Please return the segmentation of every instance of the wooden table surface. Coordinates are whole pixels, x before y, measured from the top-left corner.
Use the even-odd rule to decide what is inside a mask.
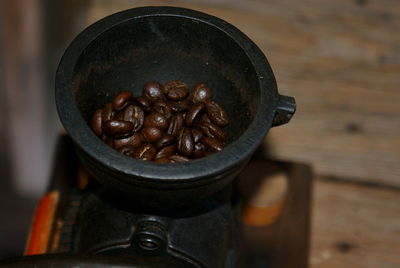
[[[150,5],[167,5],[191,8],[217,16],[233,24],[250,37],[265,53],[275,73],[280,93],[295,97],[299,108],[290,124],[272,130],[265,142],[266,151],[272,158],[310,163],[318,177],[313,192],[313,201],[310,266],[314,268],[353,267],[400,267],[400,141],[399,137],[400,131],[400,1],[390,0],[356,0],[352,1],[304,0],[292,0],[270,1],[256,0],[174,1],[92,0],[87,17],[87,25],[105,16],[124,9]]]

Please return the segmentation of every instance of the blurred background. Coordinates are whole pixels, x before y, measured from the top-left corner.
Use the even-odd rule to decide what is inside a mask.
[[[153,1],[111,0],[0,0],[0,6],[0,257],[18,255],[22,253],[35,203],[45,191],[51,168],[52,156],[57,136],[62,130],[54,104],[54,74],[61,55],[72,38],[93,22],[118,11],[134,7],[150,5],[167,5],[191,8],[222,18],[239,28],[263,50],[273,68],[281,94],[295,97],[299,107],[290,124],[271,130],[266,140],[268,158],[311,164],[315,173],[313,196],[310,267],[400,267],[400,235],[400,0],[299,0],[264,1],[260,0]]]

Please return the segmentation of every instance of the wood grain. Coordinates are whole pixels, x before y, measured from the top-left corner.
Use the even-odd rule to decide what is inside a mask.
[[[318,174],[347,177],[358,180],[366,180],[392,185],[400,185],[400,104],[400,45],[400,33],[399,1],[386,0],[324,1],[311,0],[293,1],[229,0],[207,1],[116,1],[94,0],[91,6],[87,23],[91,23],[105,16],[124,9],[140,6],[155,5],[170,5],[191,8],[217,16],[235,25],[245,33],[263,50],[273,67],[281,94],[295,96],[299,109],[289,125],[276,128],[271,131],[267,140],[269,152],[274,158],[312,163]]]
[[[338,267],[369,268],[381,267],[390,268],[400,267],[400,225],[399,221],[400,209],[400,191],[396,190],[380,189],[349,184],[317,180],[314,186],[314,201],[312,223],[312,236],[311,268],[334,268]]]

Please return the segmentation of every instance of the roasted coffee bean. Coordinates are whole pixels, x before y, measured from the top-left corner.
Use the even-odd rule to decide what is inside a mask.
[[[149,82],[145,84],[143,90],[143,95],[147,98],[154,103],[158,101],[161,101],[165,100],[165,96],[161,85],[159,83],[155,82]]]
[[[119,111],[126,107],[132,99],[133,95],[130,91],[122,91],[114,98],[113,103],[113,108],[117,111]]]
[[[183,82],[179,80],[174,80],[169,82],[164,85],[164,92],[166,95],[168,99],[176,101],[182,100],[186,98],[189,92],[189,89],[187,85]]]
[[[104,108],[103,111],[102,123],[103,122],[109,121],[113,119],[114,119],[115,113],[114,108],[113,110],[113,105],[111,103],[107,103]]]
[[[126,145],[121,147],[120,147],[116,150],[119,152],[125,155],[129,156],[133,156],[134,152],[135,152],[136,148],[130,145]]]
[[[218,152],[222,150],[224,146],[223,145],[222,141],[218,139],[209,137],[202,138],[204,143],[207,147],[209,151],[214,152]]]
[[[172,115],[172,111],[168,104],[165,102],[159,102],[155,103],[152,109],[155,112],[160,114],[164,116],[165,118],[170,119]]]
[[[180,113],[178,114],[177,114],[171,118],[171,121],[167,131],[167,133],[173,135],[173,136],[177,136],[178,135],[181,128],[183,127],[184,121],[183,115]]]
[[[162,136],[162,132],[160,129],[156,128],[143,128],[140,132],[143,138],[143,140],[149,143],[154,143],[158,141],[161,137]]]
[[[218,104],[213,101],[207,103],[207,113],[212,122],[213,122],[219,126],[226,126],[229,122],[228,116],[227,115],[224,109],[218,105]]]
[[[201,83],[198,83],[193,87],[192,92],[190,97],[190,101],[191,101],[194,103],[202,102],[206,103],[210,101],[212,96],[211,90],[205,84]]]
[[[167,102],[173,113],[178,113],[184,112],[189,109],[190,103],[188,100],[184,99],[185,100],[177,101],[169,101]]]
[[[195,128],[193,128],[192,130],[191,128],[194,140],[195,143],[198,143],[203,137],[204,136],[202,131]]]
[[[213,138],[217,138],[222,140],[223,141],[224,141],[226,140],[226,136],[223,130],[215,124],[206,122],[203,122],[198,126],[206,136]]]
[[[163,148],[156,154],[155,159],[168,157],[175,154],[176,152],[176,145],[174,144],[172,145],[170,145]]]
[[[126,121],[132,122],[134,126],[134,130],[135,132],[139,131],[142,127],[144,122],[145,115],[143,109],[140,107],[136,105],[129,105],[126,109],[125,107],[123,120]]]
[[[186,162],[190,160],[190,159],[184,156],[177,154],[179,155],[173,155],[167,158],[170,160],[170,163],[175,163]]]
[[[180,132],[179,136],[178,137],[178,143],[177,141],[178,147],[178,151],[182,154],[186,156],[190,156],[192,153],[194,149],[194,141],[192,133],[189,128],[183,128]]]
[[[162,115],[158,113],[153,113],[145,117],[144,124],[144,128],[157,128],[161,130],[166,130],[169,126],[169,121]]]
[[[164,163],[171,163],[170,159],[167,157],[163,158],[159,158],[154,160],[155,163],[161,163],[159,164]]]
[[[144,144],[137,149],[136,149],[134,153],[133,152],[133,157],[140,160],[150,161],[153,160],[157,152],[154,146],[150,144]]]
[[[115,138],[126,137],[132,134],[134,129],[134,125],[130,122],[118,120],[109,120],[111,121],[104,122],[102,125],[102,129],[107,136]]]
[[[192,155],[193,155],[193,157],[197,158],[205,156],[205,155],[207,148],[203,142],[197,142],[195,145]]]
[[[142,141],[141,135],[138,133],[134,133],[134,134],[126,138],[121,139],[117,139],[114,141],[114,145],[116,149],[127,145],[137,148],[141,145]]]
[[[187,111],[186,115],[185,120],[186,125],[190,127],[195,125],[199,120],[200,117],[202,113],[205,108],[205,104],[201,102],[198,102],[191,106],[191,108]]]
[[[152,104],[150,100],[147,98],[143,96],[138,96],[140,97],[135,98],[135,103],[141,107],[146,113],[150,113],[152,108]]]
[[[93,130],[97,136],[101,137],[102,135],[102,122],[103,110],[101,109],[97,109],[99,110],[96,110],[92,117],[92,125],[91,125]]]
[[[164,134],[157,142],[155,145],[158,150],[162,149],[164,147],[174,144],[176,140],[175,136],[168,134]]]

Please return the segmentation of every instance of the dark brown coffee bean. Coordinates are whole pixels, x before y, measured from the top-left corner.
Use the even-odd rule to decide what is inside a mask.
[[[163,148],[156,154],[155,159],[168,157],[175,154],[176,152],[176,146],[174,143],[173,145],[167,146]]]
[[[171,121],[167,131],[167,133],[173,135],[173,136],[177,136],[178,135],[180,130],[183,126],[184,122],[183,115],[180,113],[177,114],[171,118]]]
[[[121,147],[120,147],[116,150],[119,152],[125,155],[129,156],[133,156],[133,155],[136,150],[136,148],[130,145],[126,145]]]
[[[207,148],[204,143],[200,142],[198,142],[197,144],[196,142],[192,155],[193,153],[193,157],[197,158],[205,156],[205,155]]]
[[[133,157],[137,159],[148,161],[152,161],[157,153],[157,152],[154,146],[150,144],[144,144],[138,148],[133,154]]]
[[[192,92],[190,97],[190,101],[191,101],[194,103],[202,102],[206,103],[210,101],[212,96],[211,90],[205,84],[201,83],[198,83],[193,87]]]
[[[102,129],[107,136],[115,138],[126,137],[132,134],[134,129],[134,125],[130,122],[117,120],[109,120],[111,121],[104,122],[102,125]]]
[[[186,156],[190,156],[192,153],[194,149],[194,141],[192,133],[189,128],[183,128],[180,132],[178,138],[177,145],[178,143],[178,151],[182,154]]]
[[[154,103],[158,101],[162,101],[165,100],[165,96],[161,85],[159,83],[155,82],[149,82],[145,84],[143,90],[143,96],[144,96]]]
[[[157,142],[155,145],[158,150],[162,149],[164,147],[174,144],[176,140],[175,137],[175,136],[168,134],[164,134]]]
[[[172,111],[172,112],[177,113],[185,112],[189,108],[190,104],[188,100],[186,99],[179,101],[169,101],[167,102]]]
[[[187,111],[185,119],[186,126],[188,126],[190,127],[195,125],[199,120],[202,113],[205,108],[205,104],[201,102],[198,102],[191,106],[189,110]]]
[[[171,163],[170,159],[167,157],[163,158],[159,158],[154,160],[155,163],[161,163],[159,164],[166,163]]]
[[[198,143],[203,137],[204,136],[202,131],[195,128],[193,128],[192,130],[191,128],[194,140],[195,143]]]
[[[126,109],[125,107],[123,120],[126,121],[132,122],[134,126],[134,130],[135,132],[139,131],[142,127],[144,122],[145,115],[143,109],[140,107],[136,105],[129,105]]]
[[[114,119],[115,113],[114,108],[113,110],[113,105],[111,103],[107,103],[104,108],[103,111],[102,123],[103,122],[109,121],[113,119]]]
[[[145,117],[144,124],[144,128],[157,128],[161,130],[166,130],[169,126],[169,121],[162,115],[158,113],[153,113]]]
[[[175,163],[186,162],[190,160],[190,159],[184,156],[180,155],[173,155],[167,158],[170,160],[170,163]]]
[[[213,138],[217,138],[222,140],[223,141],[224,141],[226,140],[226,136],[223,130],[215,124],[206,122],[203,122],[198,126],[206,136]]]
[[[152,108],[152,104],[150,100],[147,98],[143,96],[138,96],[140,97],[135,98],[135,103],[141,107],[146,113],[150,113]]]
[[[186,98],[189,92],[189,89],[187,85],[183,82],[179,80],[174,80],[169,82],[164,85],[164,92],[166,95],[168,99],[176,101],[182,100]]]
[[[141,145],[142,141],[141,135],[139,133],[135,133],[131,136],[126,138],[121,139],[117,139],[114,141],[114,145],[117,149],[123,146],[129,145],[135,148],[137,148]]]
[[[101,109],[97,109],[99,110],[96,110],[92,117],[92,125],[91,125],[93,130],[97,136],[101,137],[102,135],[102,122],[103,110]]]
[[[219,126],[226,126],[229,122],[228,116],[227,115],[224,109],[217,104],[216,102],[212,101],[208,103],[207,104],[207,113],[212,122],[213,122]]]
[[[170,119],[172,115],[172,111],[168,104],[165,102],[159,102],[155,103],[152,109],[155,112],[160,114],[164,116],[165,118]]]
[[[222,150],[224,146],[223,145],[222,141],[218,139],[209,137],[202,138],[204,143],[211,152],[218,152]]]
[[[115,97],[112,104],[113,104],[113,108],[117,111],[119,111],[126,107],[132,99],[133,96],[131,92],[129,91],[122,91]]]
[[[149,142],[147,143],[152,143],[156,142],[160,139],[162,135],[162,131],[160,129],[156,128],[143,128],[140,132],[140,133],[142,136],[144,141]]]

